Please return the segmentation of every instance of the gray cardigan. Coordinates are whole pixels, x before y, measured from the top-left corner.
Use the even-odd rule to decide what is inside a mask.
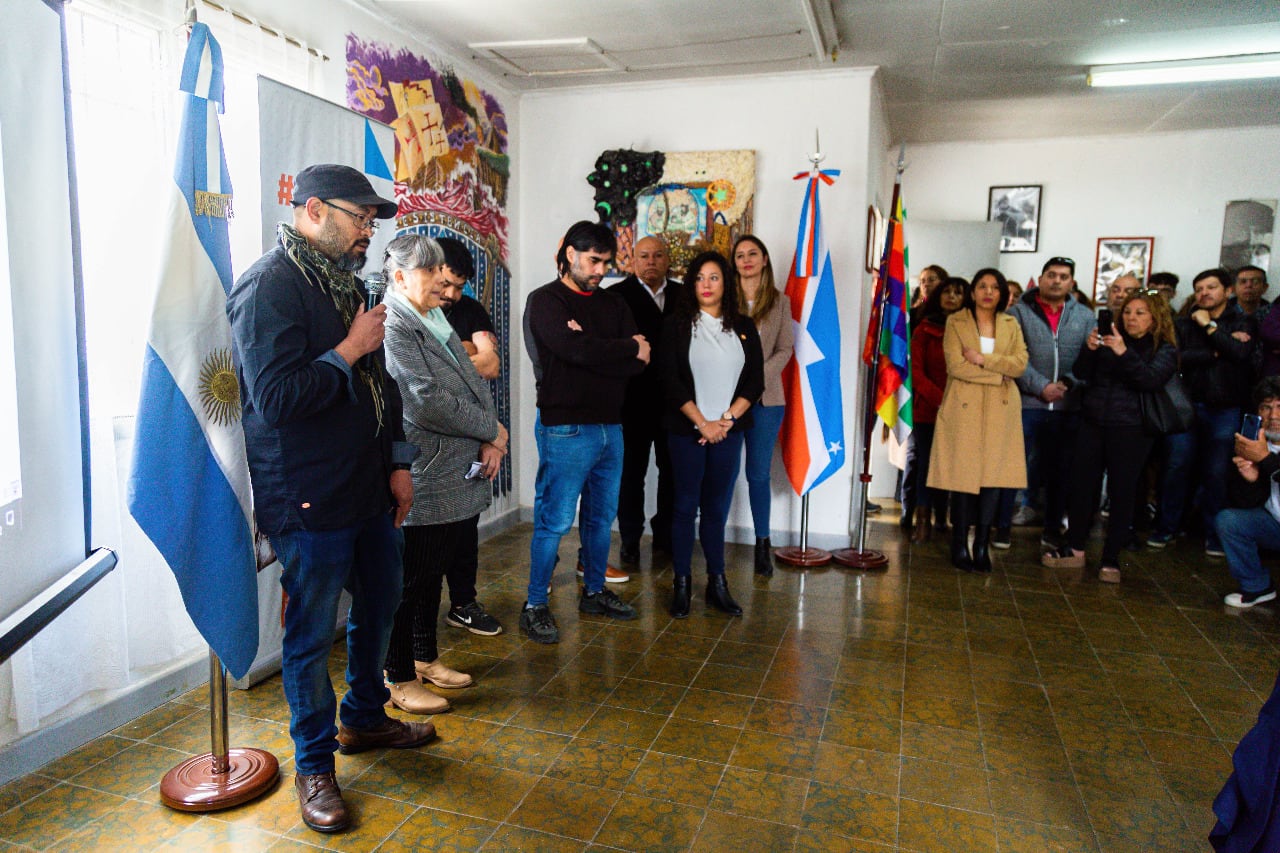
[[[463,520],[479,514],[491,501],[491,483],[483,477],[464,479],[472,461],[479,459],[480,445],[498,437],[497,413],[487,384],[478,374],[455,333],[447,341],[456,361],[423,325],[419,317],[397,300],[389,300],[384,343],[388,370],[395,379],[403,396],[403,420],[406,438],[422,451],[412,465],[414,503],[405,525],[431,525]]]

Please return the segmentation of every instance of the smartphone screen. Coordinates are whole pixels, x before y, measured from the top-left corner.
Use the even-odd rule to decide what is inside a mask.
[[[1260,436],[1262,422],[1260,416],[1256,414],[1244,414],[1241,431],[1243,436],[1251,440],[1255,440]]]

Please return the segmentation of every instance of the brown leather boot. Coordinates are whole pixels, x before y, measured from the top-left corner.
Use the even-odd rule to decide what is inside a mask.
[[[340,752],[346,755],[359,753],[370,749],[381,748],[407,749],[419,746],[433,739],[437,733],[432,722],[410,722],[387,718],[378,726],[372,729],[352,729],[340,723],[337,737]]]
[[[930,539],[932,529],[929,518],[927,514],[918,515],[911,541],[914,543],[921,543],[926,542]]]
[[[350,818],[333,770],[325,773],[295,775],[295,789],[299,799],[302,819],[310,829],[323,833],[332,833],[344,830],[350,825]]]

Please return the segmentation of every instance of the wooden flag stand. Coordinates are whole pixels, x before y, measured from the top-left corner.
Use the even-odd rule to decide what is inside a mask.
[[[229,808],[258,798],[274,786],[279,776],[279,761],[271,753],[255,748],[228,748],[227,690],[226,673],[217,655],[210,649],[210,712],[211,752],[188,759],[167,772],[160,785],[161,802],[170,808],[186,812],[205,812]]]
[[[809,501],[809,494],[807,493],[802,498],[801,507],[800,546],[789,546],[776,549],[774,553],[776,558],[789,565],[805,568],[824,565],[831,561],[832,557],[831,553],[825,550],[808,546],[807,536]]]

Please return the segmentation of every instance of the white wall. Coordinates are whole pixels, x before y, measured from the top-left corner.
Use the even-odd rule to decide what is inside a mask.
[[[576,220],[593,218],[593,189],[584,180],[602,150],[631,147],[641,150],[685,151],[750,148],[756,151],[755,233],[769,246],[775,270],[782,279],[791,260],[804,185],[792,176],[807,169],[817,127],[826,158],[822,167],[844,170],[836,185],[822,188],[823,214],[839,291],[846,388],[852,388],[861,342],[862,263],[866,205],[874,193],[867,179],[868,163],[883,156],[884,123],[873,100],[873,70],[853,70],[581,88],[528,94],[522,98],[518,143],[520,203],[516,211],[519,254],[515,269],[513,310],[521,310],[528,292],[554,278],[553,256],[561,235]],[[856,454],[847,452],[845,467],[814,492],[809,527],[817,542],[847,544],[848,504]],[[531,367],[521,351],[516,384],[520,386],[519,415],[515,428],[520,503],[532,506],[537,457],[532,438],[535,405]],[[786,530],[799,530],[799,504],[775,459],[773,528],[779,544],[787,544]],[[732,537],[745,538],[752,530],[744,480],[740,482],[730,522]],[[846,447],[853,448],[856,394],[845,391]]]
[[[1183,280],[1178,294],[1188,294],[1191,276],[1218,263],[1225,203],[1236,199],[1280,197],[1280,128],[1248,128],[1210,131],[990,143],[952,143],[908,147],[909,168],[903,180],[913,219],[984,219],[990,185],[1043,184],[1039,250],[1036,254],[1002,254],[1001,269],[1011,278],[1025,283],[1051,255],[1064,255],[1077,260],[1077,278],[1083,289],[1092,285],[1097,238],[1112,236],[1154,236],[1154,268],[1176,272]],[[973,271],[953,270],[955,274],[968,276]],[[917,257],[920,265],[936,261]]]

